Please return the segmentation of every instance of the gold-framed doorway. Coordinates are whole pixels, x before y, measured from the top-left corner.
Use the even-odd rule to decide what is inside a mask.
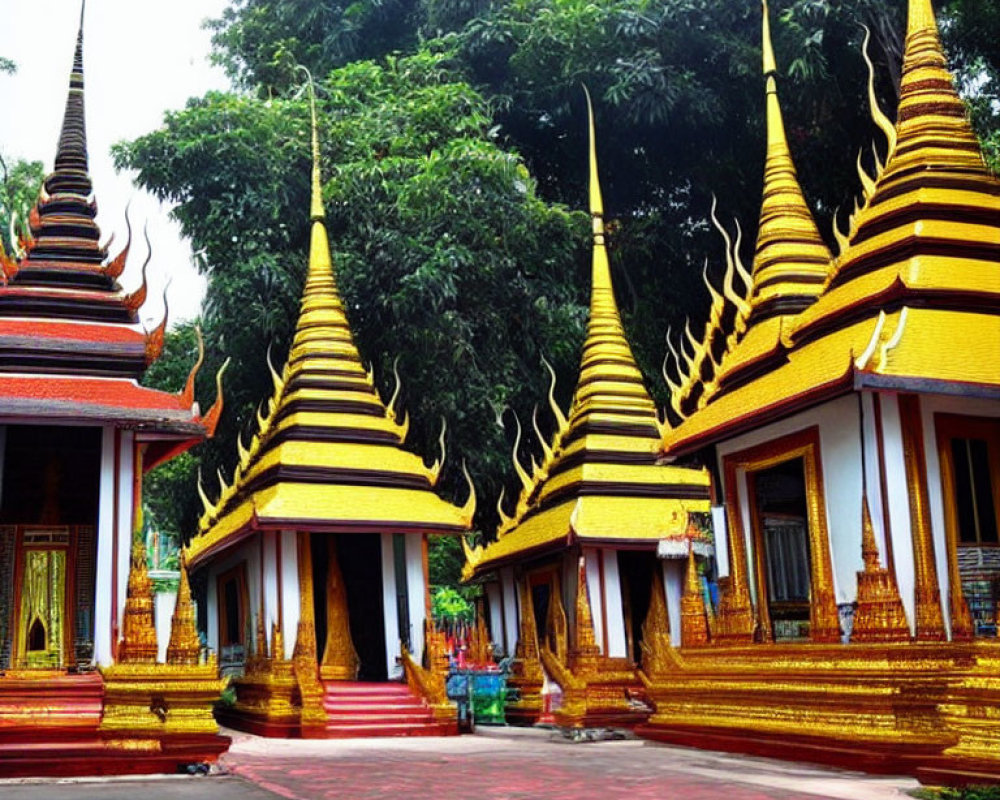
[[[15,572],[13,612],[14,620],[10,665],[16,670],[62,670],[73,662],[73,621],[72,615],[73,577],[75,572],[73,527],[67,526],[34,526],[18,526],[15,549]]]

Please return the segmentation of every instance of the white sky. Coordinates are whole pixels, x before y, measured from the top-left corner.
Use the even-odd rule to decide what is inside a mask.
[[[127,239],[123,210],[130,199],[134,241],[121,283],[128,290],[140,283],[140,269],[146,253],[140,230],[147,222],[154,255],[148,270],[149,294],[139,318],[150,327],[162,319],[162,292],[170,279],[168,298],[172,323],[198,315],[206,284],[192,264],[190,244],[180,236],[179,226],[168,217],[169,207],[133,186],[131,174],[115,174],[110,155],[111,144],[146,133],[162,125],[163,111],[182,108],[189,97],[200,96],[210,89],[226,89],[228,83],[222,71],[209,65],[210,33],[201,29],[203,19],[219,17],[228,0],[88,0],[84,33],[84,68],[88,149],[103,241],[116,231],[111,253],[116,255]],[[19,70],[12,76],[0,74],[0,154],[44,162],[46,172],[51,171],[62,120],[79,19],[80,0],[13,0],[3,3],[3,21],[0,25],[0,55],[15,61]]]

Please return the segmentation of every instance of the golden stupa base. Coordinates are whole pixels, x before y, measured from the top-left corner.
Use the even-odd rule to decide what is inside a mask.
[[[602,727],[633,727],[647,720],[650,711],[640,702],[633,701],[630,696],[642,692],[642,685],[631,663],[626,658],[606,658],[598,656],[576,664],[571,657],[569,665],[561,663],[548,648],[541,648],[542,661],[548,673],[562,689],[562,701],[553,711],[554,722],[561,728],[572,729]]]
[[[291,737],[300,735],[301,707],[298,682],[296,678],[294,665],[291,660],[277,660],[269,658],[250,659],[245,666],[245,674],[233,680],[236,696],[235,705],[220,712],[220,719],[225,725],[258,735],[276,737]]]
[[[104,685],[103,714],[97,731],[108,748],[125,752],[168,758],[176,756],[178,763],[213,761],[229,747],[230,738],[219,735],[219,728],[213,716],[213,709],[227,683],[225,678],[219,678],[216,661],[212,659],[201,665],[152,664],[119,664],[101,669]]]
[[[695,746],[827,763],[875,772],[912,773],[923,779],[956,782],[964,772],[1000,778],[1000,641],[990,640],[964,643],[812,644],[766,644],[674,650],[670,655],[672,669],[661,678],[645,681],[656,712],[637,731],[647,738]]]

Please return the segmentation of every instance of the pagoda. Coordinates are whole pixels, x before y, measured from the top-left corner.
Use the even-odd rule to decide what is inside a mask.
[[[185,557],[207,585],[207,639],[219,654],[222,671],[234,675],[238,701],[224,716],[228,724],[265,735],[328,737],[457,733],[456,708],[445,699],[441,642],[430,621],[427,550],[429,535],[468,532],[476,504],[472,485],[464,507],[452,505],[435,494],[445,453],[431,467],[403,447],[409,421],[396,407],[396,396],[386,405],[357,351],[333,270],[322,201],[319,142],[313,106],[311,232],[308,269],[292,346],[281,372],[272,369],[274,389],[248,447],[237,441],[239,460],[233,477],[213,503],[201,492],[206,508]]]
[[[871,119],[886,141],[885,154],[875,151],[873,175],[857,162],[862,195],[844,231],[835,225],[838,254],[827,252],[805,203],[782,127],[773,54],[764,7],[764,56],[768,141],[764,191],[754,264],[745,296],[726,297],[728,327],[718,323],[706,335],[709,365],[677,383],[672,404],[684,421],[663,436],[663,456],[670,461],[699,451],[712,462],[727,533],[717,550],[721,594],[705,647],[668,650],[670,670],[648,688],[656,709],[643,733],[662,740],[825,761],[882,771],[913,771],[926,780],[952,781],[1000,775],[1000,694],[993,679],[1000,650],[996,636],[1000,562],[996,561],[1000,478],[1000,182],[988,169],[946,65],[930,0],[910,0],[897,121],[892,124],[878,106],[870,74]]]
[[[193,372],[185,390],[176,395],[139,386],[138,380],[161,352],[167,318],[148,333],[139,326],[138,314],[148,292],[144,272],[141,287],[126,293],[118,282],[127,261],[128,245],[112,259],[101,241],[88,165],[83,82],[83,12],[54,167],[45,180],[15,253],[0,253],[0,656],[0,775],[175,771],[178,764],[213,759],[228,743],[213,723],[190,726],[169,710],[152,730],[131,721],[110,737],[102,728],[111,708],[106,673],[132,660],[139,642],[156,653],[152,614],[131,618],[138,552],[132,544],[141,527],[141,484],[145,472],[212,435],[221,409],[221,399],[203,416],[193,398]],[[221,688],[214,677],[205,685],[199,650],[182,665],[148,664],[161,677],[185,682],[186,697],[208,713]],[[142,751],[132,752],[136,732],[145,741]],[[160,686],[160,695],[172,702],[173,691]]]
[[[544,457],[529,470],[518,462],[519,433],[514,449],[514,465],[523,487],[510,517],[499,504],[502,520],[494,542],[467,551],[465,579],[485,581],[494,638],[515,656],[512,683],[519,690],[518,699],[507,706],[508,720],[529,723],[537,721],[543,710],[542,685],[545,680],[558,686],[563,699],[554,710],[554,721],[569,730],[611,724],[628,726],[644,719],[648,709],[630,696],[642,687],[638,671],[651,642],[665,636],[676,644],[706,625],[705,610],[683,621],[680,611],[685,579],[685,560],[712,555],[708,474],[706,470],[658,464],[660,443],[665,427],[649,394],[625,336],[611,278],[597,165],[593,115],[588,95],[589,130],[590,210],[593,223],[592,276],[589,320],[577,385],[568,415],[564,415],[553,398],[554,376],[548,399],[557,429],[549,439],[537,433]],[[650,617],[649,611],[663,608],[670,611]],[[702,600],[698,582],[695,601]]]

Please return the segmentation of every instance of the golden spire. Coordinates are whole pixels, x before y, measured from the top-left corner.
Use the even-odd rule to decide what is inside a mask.
[[[689,549],[684,589],[681,601],[682,645],[686,647],[705,645],[708,641],[708,633],[706,611],[701,583],[697,570],[693,547]]]
[[[581,555],[578,563],[573,644],[570,654],[575,672],[592,664],[600,654],[600,650],[596,642],[592,610],[589,599],[586,575],[586,564],[585,557]]]
[[[862,511],[862,555],[864,569],[857,573],[857,603],[854,615],[851,636],[851,642],[904,642],[910,639],[910,632],[894,575],[881,566],[867,496],[863,494]]]
[[[180,580],[174,613],[172,617],[170,637],[166,653],[167,664],[182,665],[198,665],[200,658],[201,646],[195,620],[195,611],[186,566],[182,558],[180,569]]]
[[[653,679],[665,677],[670,663],[669,654],[671,647],[669,617],[667,608],[662,570],[658,562],[654,568],[649,607],[641,631],[642,669],[647,677]]]
[[[938,30],[931,0],[910,0],[908,7],[908,19],[907,34],[908,38],[916,33],[925,31],[934,33],[936,35]]]
[[[669,521],[679,509],[708,512],[708,473],[704,470],[657,464],[662,424],[625,335],[611,277],[604,224],[604,209],[598,171],[593,107],[587,94],[589,145],[589,201],[593,230],[590,312],[577,383],[568,415],[564,416],[553,398],[554,371],[546,364],[552,378],[548,397],[557,428],[543,449],[543,463],[529,475],[515,460],[523,488],[513,515],[502,523],[497,540],[487,546],[471,570],[476,574],[494,567],[499,559],[516,560],[524,550],[544,545],[553,548],[591,538],[649,542],[669,534]]]
[[[353,532],[408,529],[455,534],[469,530],[475,509],[475,492],[461,508],[444,500],[434,492],[441,465],[427,466],[419,456],[402,448],[408,427],[408,420],[398,421],[399,411],[383,401],[357,349],[336,281],[324,217],[320,168],[320,151],[315,98],[311,93],[311,231],[307,273],[291,348],[281,372],[271,367],[273,390],[257,417],[258,429],[246,453],[240,453],[240,472],[214,509],[199,521],[199,532],[187,550],[192,566],[212,552],[225,549],[244,532],[295,519],[298,530],[335,525]]]
[[[767,151],[762,202],[756,250],[752,269],[753,283],[751,298],[752,316],[796,313],[811,303],[819,292],[829,269],[831,255],[819,233],[802,191],[788,144],[779,101],[775,74],[777,70],[770,33],[767,2],[763,2],[763,71],[765,78],[767,136]]]
[[[156,663],[157,655],[157,639],[154,621],[152,584],[146,563],[145,547],[139,537],[135,537],[132,544],[131,562],[127,587],[127,592],[122,625],[122,635],[118,648],[117,659],[118,663]]]

